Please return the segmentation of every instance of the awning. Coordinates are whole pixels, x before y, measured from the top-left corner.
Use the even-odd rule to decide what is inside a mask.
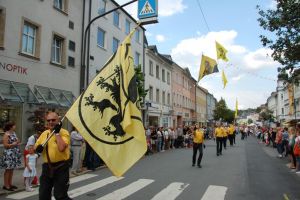
[[[32,91],[29,87],[28,84],[16,82],[5,80],[0,79],[0,99],[3,101],[21,102],[24,103],[24,102],[31,103],[39,103],[36,97]]]
[[[49,105],[56,105],[64,107],[70,107],[72,104],[75,98],[75,96],[71,93],[73,92],[57,89],[40,86],[35,86],[35,92],[39,102],[48,104]]]

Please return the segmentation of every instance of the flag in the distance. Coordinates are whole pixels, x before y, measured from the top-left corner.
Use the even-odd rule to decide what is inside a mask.
[[[206,75],[213,74],[211,73],[219,72],[217,65],[217,62],[213,59],[207,56],[203,55],[202,56],[201,63],[199,72],[198,81],[198,82]]]
[[[236,99],[235,112],[235,118],[237,118],[238,114],[238,100]]]
[[[221,59],[227,62],[228,60],[228,59],[226,55],[228,51],[219,43],[216,41],[215,40],[216,44],[216,49],[217,55],[217,59]]]
[[[78,131],[101,158],[112,172],[117,176],[121,176],[135,163],[144,155],[147,149],[145,134],[138,102],[138,94],[131,47],[131,40],[134,29],[125,39],[114,54],[104,66],[88,87],[78,98],[69,110],[66,115],[70,122],[76,127]]]
[[[222,78],[223,86],[223,90],[226,86],[228,81],[227,80],[224,70],[222,70]]]

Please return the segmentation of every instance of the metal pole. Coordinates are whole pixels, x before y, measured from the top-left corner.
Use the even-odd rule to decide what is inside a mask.
[[[84,33],[83,50],[81,53],[81,67],[86,68],[88,72],[89,66],[85,66],[86,61],[86,47],[87,33],[90,28],[91,24],[98,19],[110,13],[115,11],[128,5],[137,1],[139,0],[132,0],[120,6],[115,8],[100,15],[92,19],[88,24],[86,28]],[[87,81],[86,80],[87,87],[89,80],[89,75],[88,74],[86,75]],[[89,59],[88,57],[87,59]],[[83,77],[85,77],[84,75]]]

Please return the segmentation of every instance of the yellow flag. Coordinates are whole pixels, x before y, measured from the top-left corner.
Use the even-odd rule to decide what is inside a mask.
[[[238,114],[238,100],[236,99],[235,112],[235,118],[237,118]]]
[[[138,94],[131,47],[131,38],[135,30],[133,30],[125,39],[119,47],[116,52],[109,60],[83,93],[78,98],[69,110],[66,115],[70,122],[77,128],[79,132],[106,164],[115,176],[121,176],[135,163],[144,155],[147,149],[145,134],[138,102]]]
[[[222,76],[223,86],[223,90],[226,86],[228,81],[227,80],[226,76],[224,72],[224,70],[222,70]]]
[[[199,73],[198,81],[199,81],[206,75],[213,74],[211,73],[219,72],[216,61],[213,59],[209,57],[202,55],[201,63]]]
[[[228,60],[227,56],[226,55],[228,51],[219,43],[216,41],[216,47],[217,55],[217,59],[221,59],[227,62]]]

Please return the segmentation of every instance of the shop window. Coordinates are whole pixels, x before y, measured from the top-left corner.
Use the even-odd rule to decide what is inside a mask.
[[[21,128],[22,120],[22,111],[21,107],[23,107],[19,104],[12,105],[0,104],[0,144],[2,144],[2,141],[4,132],[3,128],[6,123],[10,121],[12,121],[16,123],[16,132],[17,136],[21,141],[22,137],[22,126]]]

